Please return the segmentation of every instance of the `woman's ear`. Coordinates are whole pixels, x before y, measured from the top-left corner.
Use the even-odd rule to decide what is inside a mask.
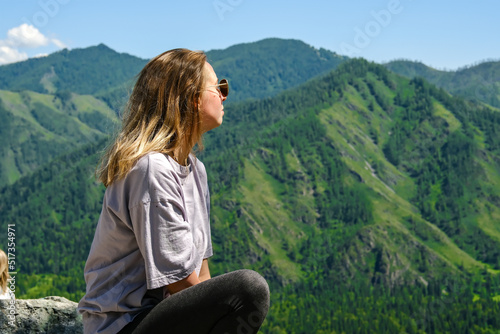
[[[201,95],[198,97],[199,98],[194,100],[194,105],[197,110],[200,110],[201,106]]]

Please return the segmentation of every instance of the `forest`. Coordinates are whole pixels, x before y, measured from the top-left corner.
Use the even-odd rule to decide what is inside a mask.
[[[331,58],[331,62],[307,77],[278,85],[271,78],[266,89],[251,97],[244,94],[226,105],[224,124],[204,137],[205,150],[196,154],[207,167],[212,204],[211,217],[214,256],[209,260],[212,276],[242,268],[255,269],[267,279],[272,293],[270,312],[262,328],[261,333],[497,333],[500,329],[500,125],[499,111],[486,103],[455,96],[420,77],[407,78],[392,72],[386,67],[360,59],[341,60],[323,50],[320,58]],[[123,80],[117,79],[116,85],[109,84],[85,99],[96,99],[108,105],[82,112],[81,91],[37,92],[53,97],[44,107],[23,101],[34,109],[24,126],[43,125],[45,116],[58,112],[73,116],[44,127],[45,136],[59,135],[68,146],[62,148],[48,161],[40,162],[0,188],[0,223],[3,230],[13,223],[17,228],[18,298],[36,298],[48,295],[61,295],[78,302],[85,290],[83,270],[101,208],[104,188],[93,176],[98,161],[109,140],[118,115],[111,113],[121,104],[112,101]],[[209,54],[219,67],[239,65],[244,72],[253,66],[275,78],[280,76],[279,62],[272,58],[260,67],[254,60],[271,56],[269,40]],[[95,136],[80,145],[71,146],[71,136],[65,138],[63,129],[82,122]],[[281,41],[273,52],[282,54],[296,50],[293,56],[310,63],[313,55],[296,41]],[[2,119],[22,115],[10,107],[1,94],[0,115]],[[35,87],[23,87],[20,82],[15,88],[37,100]],[[233,81],[243,81],[243,74],[234,69]],[[253,52],[248,61],[243,57],[250,48]],[[2,136],[10,127],[5,125],[0,132]]]

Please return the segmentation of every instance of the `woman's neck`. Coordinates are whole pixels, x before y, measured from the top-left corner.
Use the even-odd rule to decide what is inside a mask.
[[[181,153],[180,150],[177,150],[169,154],[179,165],[186,166],[188,165],[188,162],[189,152],[186,154]]]

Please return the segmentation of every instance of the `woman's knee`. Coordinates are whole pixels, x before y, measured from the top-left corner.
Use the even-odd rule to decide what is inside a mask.
[[[264,277],[263,277],[258,273],[252,270],[242,269],[234,272],[236,276],[237,286],[239,293],[245,294],[247,299],[251,299],[252,304],[261,304],[266,310],[269,306],[270,293],[268,284]]]

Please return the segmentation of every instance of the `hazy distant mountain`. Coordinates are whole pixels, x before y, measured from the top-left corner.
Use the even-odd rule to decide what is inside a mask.
[[[0,89],[15,91],[27,90],[43,93],[54,93],[58,91],[69,91],[80,94],[93,94],[105,99],[110,104],[119,107],[123,105],[123,101],[117,101],[125,98],[131,86],[131,82],[147,61],[124,53],[118,53],[101,43],[100,45],[83,49],[63,50],[42,58],[35,58],[12,64],[0,66]],[[212,50],[206,52],[219,77],[227,77],[231,83],[231,102],[249,98],[261,98],[274,95],[281,91],[298,85],[317,75],[331,70],[347,58],[323,49],[318,50],[300,41],[294,40],[266,39],[255,43],[239,44],[223,50]]]
[[[252,43],[238,44],[223,50],[212,50],[207,52],[208,60],[213,66],[219,78],[224,77],[230,79],[231,89],[231,96],[229,101],[238,101],[250,98],[257,99],[273,96],[282,91],[299,85],[311,78],[330,71],[348,58],[324,49],[316,49],[298,40],[288,40],[272,38]]]
[[[64,50],[51,54],[46,57],[29,59],[21,62],[0,66],[0,89],[15,91],[29,90],[40,93],[53,93],[63,91],[68,91],[80,94],[96,94],[105,92],[110,89],[119,86],[132,79],[142,68],[147,61],[124,53],[118,53],[103,44],[99,45],[82,49]]]
[[[385,66],[394,72],[410,78],[421,77],[436,85],[445,89],[453,94],[477,101],[481,101],[495,107],[500,108],[500,61],[487,61],[479,64],[455,71],[442,71],[434,69],[418,62],[399,60],[387,63]]]

